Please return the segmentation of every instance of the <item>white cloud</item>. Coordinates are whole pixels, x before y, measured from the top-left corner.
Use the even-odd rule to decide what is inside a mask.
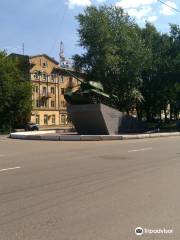
[[[152,4],[158,2],[155,0],[120,0],[122,1],[118,1],[115,5],[115,6],[125,8],[123,9],[136,8],[143,6],[148,6]]]
[[[120,0],[114,5],[117,7],[122,7],[130,16],[134,17],[139,21],[148,21],[152,22],[156,21],[158,17],[154,15],[152,5],[158,2],[156,1],[158,0]]]
[[[150,7],[144,7],[140,9],[133,8],[127,9],[127,11],[129,15],[134,17],[138,19],[142,19],[143,18],[152,11],[152,8]]]
[[[164,15],[171,15],[175,14],[175,11],[171,8],[177,8],[177,6],[174,2],[170,1],[167,1],[164,3],[168,5],[168,6],[164,5],[161,6],[161,8],[160,13]],[[170,6],[171,7],[167,7],[169,6]]]
[[[92,4],[91,1],[92,0],[68,0],[68,5],[70,8],[74,8],[76,6],[84,7],[89,6]]]
[[[156,16],[149,16],[147,19],[147,21],[153,23],[153,22],[157,21],[158,17]]]

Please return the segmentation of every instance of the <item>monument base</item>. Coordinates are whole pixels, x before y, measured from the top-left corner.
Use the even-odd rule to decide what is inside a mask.
[[[68,105],[67,110],[72,121],[79,135],[115,135],[124,132],[130,132],[128,133],[137,132],[143,132],[144,127],[139,122],[137,119],[126,115],[123,113],[115,109],[110,107],[103,104],[87,104],[83,105]]]
[[[69,105],[67,109],[71,119],[78,133],[78,134],[85,135],[103,135],[118,134],[119,132],[119,127],[121,124],[123,113],[120,112],[114,109],[102,104],[88,104],[84,105]]]

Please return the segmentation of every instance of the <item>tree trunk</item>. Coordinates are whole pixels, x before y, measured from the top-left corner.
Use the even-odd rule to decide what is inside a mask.
[[[165,122],[167,122],[167,111],[165,107],[164,111],[165,117]]]
[[[170,104],[170,119],[172,122],[173,118],[173,113],[172,108],[172,104]]]

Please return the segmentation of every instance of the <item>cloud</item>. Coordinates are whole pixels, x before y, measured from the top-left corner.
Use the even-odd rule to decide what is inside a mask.
[[[152,9],[152,8],[148,6],[149,7],[144,7],[140,9],[133,8],[127,9],[127,11],[129,15],[134,17],[138,19],[139,20],[145,17],[146,15],[147,17],[147,14],[151,13]]]
[[[153,23],[153,22],[157,21],[158,17],[156,16],[149,16],[147,19],[147,21]]]
[[[118,1],[115,5],[118,7],[121,7],[125,9],[134,8],[142,7],[143,6],[148,6],[152,4],[158,2],[155,0],[120,0],[122,1]]]
[[[160,11],[161,14],[166,15],[168,16],[169,14],[169,16],[175,14],[175,11],[171,8],[177,8],[177,6],[174,2],[170,1],[167,1],[164,3],[168,5],[162,5]],[[171,7],[168,7],[169,6]]]
[[[92,4],[91,1],[92,0],[68,0],[68,3],[67,1],[69,8],[73,8],[77,6],[82,7],[90,6]]]
[[[117,7],[122,7],[130,16],[134,17],[139,21],[148,21],[153,22],[157,20],[158,18],[158,17],[154,15],[152,5],[158,2],[156,1],[158,0],[120,0],[114,5]]]

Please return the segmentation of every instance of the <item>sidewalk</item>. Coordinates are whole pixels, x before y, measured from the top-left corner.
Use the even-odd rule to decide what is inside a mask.
[[[35,140],[39,140],[58,141],[101,141],[124,140],[139,139],[154,138],[163,137],[180,136],[180,132],[162,133],[139,134],[131,134],[111,135],[86,135],[66,134],[62,134],[56,131],[56,130],[53,130],[49,131],[38,131],[28,132],[12,133],[11,132],[10,137],[14,139]]]

